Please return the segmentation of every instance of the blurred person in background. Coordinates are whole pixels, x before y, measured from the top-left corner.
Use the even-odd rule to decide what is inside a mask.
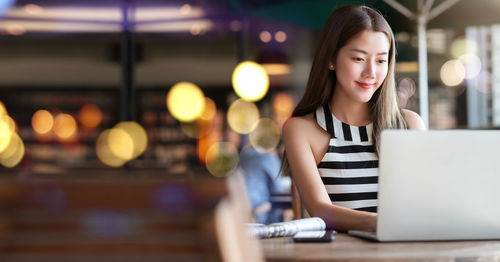
[[[229,141],[238,146],[240,154],[240,158],[238,168],[242,172],[251,206],[252,213],[257,223],[268,224],[283,221],[284,206],[277,206],[273,201],[273,197],[280,195],[290,195],[290,177],[279,176],[281,161],[276,149],[270,152],[260,152],[253,147],[249,142],[249,135],[241,135],[228,128],[226,134]]]

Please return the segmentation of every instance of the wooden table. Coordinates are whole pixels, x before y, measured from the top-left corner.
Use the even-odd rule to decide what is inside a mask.
[[[360,239],[344,234],[337,234],[336,240],[330,243],[294,243],[291,238],[277,238],[260,240],[266,261],[376,261],[435,261],[476,262],[493,261],[500,262],[500,240],[490,241],[448,241],[420,242],[378,243]]]

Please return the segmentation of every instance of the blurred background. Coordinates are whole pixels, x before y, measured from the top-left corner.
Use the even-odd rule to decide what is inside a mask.
[[[304,92],[320,30],[332,10],[344,4],[361,3],[374,7],[386,17],[394,31],[397,44],[396,77],[400,106],[419,112],[423,99],[428,103],[428,124],[430,129],[498,128],[500,124],[500,28],[500,1],[488,0],[397,1],[271,0],[91,0],[83,1],[61,0],[0,0],[0,176],[65,178],[106,176],[123,178],[136,175],[158,178],[179,177],[223,177],[235,170],[242,170],[255,214],[267,213],[257,221],[266,222],[282,219],[282,211],[269,215],[270,201],[280,210],[289,206],[289,179],[279,176],[281,127]],[[419,10],[426,10],[432,16],[424,29],[427,51],[428,95],[421,99],[419,93],[418,16]]]

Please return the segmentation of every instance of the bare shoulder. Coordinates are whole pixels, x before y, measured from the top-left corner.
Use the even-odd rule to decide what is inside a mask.
[[[408,128],[414,130],[426,130],[425,124],[424,123],[422,119],[416,112],[406,109],[402,109],[402,114],[406,121],[408,125]]]
[[[283,128],[283,134],[284,136],[307,132],[315,128],[316,123],[314,118],[312,114],[308,114],[308,115],[297,117],[292,117],[290,118],[284,123]]]

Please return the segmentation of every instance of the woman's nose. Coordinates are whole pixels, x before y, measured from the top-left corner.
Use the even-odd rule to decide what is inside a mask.
[[[363,73],[364,74],[363,76],[367,78],[375,78],[376,72],[375,74],[375,69],[376,67],[374,63],[375,62],[368,62],[370,63],[366,63],[365,66]]]

